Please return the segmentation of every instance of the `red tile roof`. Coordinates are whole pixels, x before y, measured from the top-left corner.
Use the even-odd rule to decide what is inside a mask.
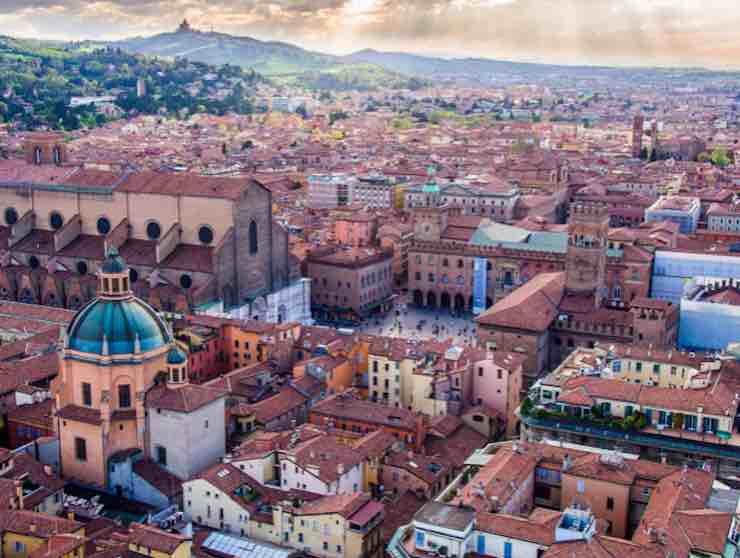
[[[521,286],[476,318],[476,322],[483,326],[505,327],[529,331],[540,332],[546,331],[558,314],[559,309],[565,290],[565,274],[561,272],[539,274]]]

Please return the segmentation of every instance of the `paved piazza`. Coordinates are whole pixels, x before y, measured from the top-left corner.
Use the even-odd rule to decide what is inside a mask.
[[[452,338],[457,342],[464,342],[475,346],[477,342],[475,335],[475,325],[472,314],[468,313],[461,316],[454,316],[445,311],[436,311],[412,306],[401,303],[384,316],[378,316],[368,320],[358,329],[364,332],[375,335],[382,335],[397,338],[408,338],[429,339],[433,338],[444,339]]]

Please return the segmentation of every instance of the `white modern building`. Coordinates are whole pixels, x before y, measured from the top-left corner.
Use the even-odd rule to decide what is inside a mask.
[[[692,350],[704,351],[709,350],[721,351],[734,343],[740,342],[740,276],[721,278],[699,276],[688,280],[684,288],[684,297],[681,301],[680,311],[679,340],[680,346]]]
[[[332,209],[349,205],[352,203],[353,199],[352,193],[357,180],[356,178],[347,174],[337,173],[338,174],[315,175],[308,176],[308,197],[307,202],[309,207],[313,209]]]
[[[647,209],[645,213],[645,220],[649,223],[658,223],[668,221],[678,224],[680,232],[684,234],[690,234],[695,232],[698,225],[699,219],[701,212],[701,206],[699,198],[680,196],[669,196],[660,198]]]

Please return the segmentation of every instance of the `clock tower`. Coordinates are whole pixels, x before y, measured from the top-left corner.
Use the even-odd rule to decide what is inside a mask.
[[[595,307],[599,306],[604,297],[605,275],[606,271],[609,219],[607,208],[604,204],[586,203],[579,202],[571,204],[568,228],[568,243],[566,259],[566,289],[569,294],[593,296]]]
[[[414,223],[414,236],[415,240],[424,241],[439,241],[443,233],[447,226],[448,210],[448,206],[441,203],[440,196],[440,189],[435,177],[435,171],[431,165],[427,171],[427,182],[422,186],[423,202],[417,206],[413,207]]]

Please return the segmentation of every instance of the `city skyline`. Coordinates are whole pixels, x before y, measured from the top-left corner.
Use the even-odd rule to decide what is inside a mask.
[[[340,55],[366,48],[450,57],[479,57],[544,63],[631,66],[699,66],[716,69],[739,69],[740,46],[733,45],[734,31],[740,23],[740,7],[727,0],[710,0],[702,3],[662,0],[641,3],[635,0],[568,0],[562,3],[549,0],[224,0],[207,3],[191,0],[38,0],[28,1],[12,0],[0,6],[0,24],[15,36],[63,40],[114,40],[139,35],[149,35],[173,30],[182,18],[187,18],[195,28],[293,43],[308,49]]]

